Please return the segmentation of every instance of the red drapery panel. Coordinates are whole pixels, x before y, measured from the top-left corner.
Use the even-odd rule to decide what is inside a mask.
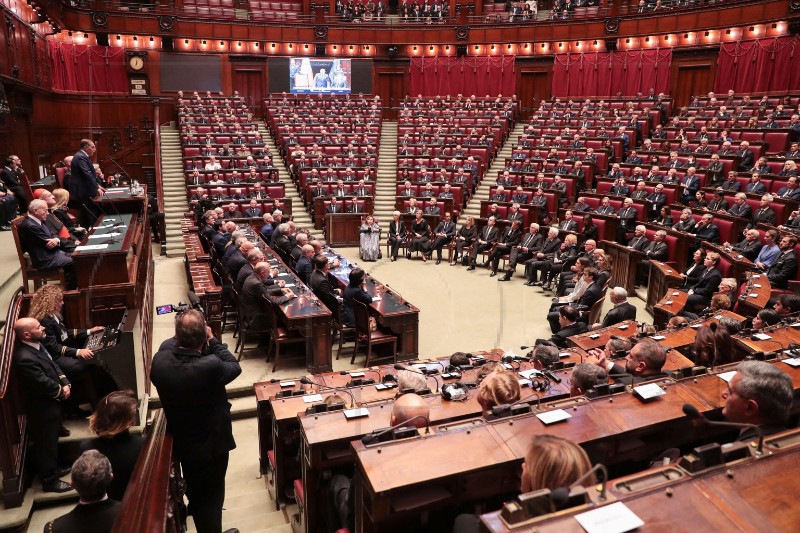
[[[721,45],[715,88],[716,92],[726,92],[731,89],[738,93],[749,93],[800,89],[800,70],[794,62],[794,56],[800,43],[800,38],[796,35],[783,37],[726,43]]]
[[[552,91],[553,96],[563,97],[578,96],[613,96],[619,93],[625,96],[633,96],[640,92],[646,94],[652,87],[656,93],[669,93],[670,73],[672,49],[655,49],[618,52],[557,54],[555,58]]]
[[[129,94],[128,79],[125,66],[125,54],[123,48],[97,46],[79,45],[49,41],[50,61],[53,85],[53,90],[59,92],[80,93]]]
[[[424,96],[453,95],[459,94],[484,96],[501,94],[507,97],[515,93],[515,56],[478,56],[476,57],[446,57],[412,58],[410,69],[410,94],[415,96],[420,94]]]

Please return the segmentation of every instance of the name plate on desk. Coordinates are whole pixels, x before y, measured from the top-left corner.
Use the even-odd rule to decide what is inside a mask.
[[[791,358],[789,359],[784,359],[782,362],[786,364],[795,368],[800,367],[800,358]]]
[[[348,420],[357,418],[368,417],[369,415],[369,410],[366,408],[356,408],[352,409],[343,411],[344,415]]]
[[[107,249],[109,245],[107,244],[100,244],[96,245],[89,245],[77,246],[74,251],[95,251]],[[108,237],[105,235],[101,235],[98,237]]]
[[[321,395],[319,394],[314,394],[310,395],[307,395],[303,397],[303,401],[306,403],[310,403],[322,401],[323,399]]]
[[[648,400],[665,394],[666,392],[663,388],[658,385],[654,383],[650,383],[645,385],[639,386],[633,388],[634,393],[643,400]]]
[[[730,372],[726,372],[718,374],[717,375],[719,378],[727,382],[730,382],[737,372],[738,371],[728,371]]]
[[[562,409],[557,409],[555,410],[542,413],[535,415],[546,425],[548,425],[567,420],[572,416],[566,411]]]
[[[295,386],[295,381],[284,381],[279,383],[280,387],[291,387]]]
[[[773,338],[769,335],[761,333],[758,333],[753,335],[753,336],[756,340],[763,341],[772,339]]]

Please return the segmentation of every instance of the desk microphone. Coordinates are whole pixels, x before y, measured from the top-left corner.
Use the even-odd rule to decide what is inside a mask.
[[[373,383],[376,381],[372,380],[352,377],[348,371],[343,370],[339,372],[341,376],[350,375],[351,381],[346,386],[353,386],[368,385]],[[382,381],[382,376],[380,372],[375,370],[369,369],[366,369],[359,371],[363,373],[369,372],[374,373],[378,375],[378,382]]]
[[[762,455],[764,435],[762,429],[756,424],[715,421],[710,420],[704,417],[694,405],[688,403],[683,405],[682,411],[691,418],[700,420],[702,422],[710,426],[729,427],[742,429],[747,428],[752,428],[758,433],[759,437],[758,444],[756,450],[756,455]]]
[[[511,404],[501,404],[491,408],[491,414],[496,417],[497,417],[515,414],[521,414],[519,413],[514,413],[513,407],[520,404],[525,403],[528,409],[522,412],[530,412],[530,405],[527,401],[534,397],[536,400],[536,409],[540,411],[540,406],[541,398],[538,394],[534,392],[524,398],[522,398]]]
[[[350,408],[358,405],[352,393],[345,388],[339,387],[332,387],[325,385],[317,383],[313,381],[306,377],[302,377],[299,382],[302,384],[311,385],[315,385],[318,387],[322,387],[328,390],[333,390],[343,392],[350,396],[351,401]]]
[[[436,389],[436,393],[440,392],[440,383],[436,375],[430,374],[420,371],[413,367],[408,367],[399,363],[394,365],[394,369],[400,371],[398,370],[403,370],[422,375],[428,378],[433,378],[436,383],[437,388]]]
[[[606,492],[608,476],[608,471],[604,464],[598,463],[592,468],[567,487],[560,487],[551,491],[550,498],[556,509],[559,510],[566,508],[570,500],[570,494],[572,489],[582,485],[589,477],[599,470],[602,474],[601,488],[599,498],[602,502],[607,499]]]
[[[376,433],[372,433],[364,436],[361,440],[363,444],[368,445],[376,442],[380,437],[396,430],[407,426],[412,420],[421,419],[425,421],[425,434],[430,434],[430,422],[429,418],[423,415],[417,415],[400,423],[385,429],[381,430]]]

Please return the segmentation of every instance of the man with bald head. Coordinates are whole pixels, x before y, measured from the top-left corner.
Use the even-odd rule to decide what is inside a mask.
[[[425,427],[429,424],[430,409],[427,403],[423,398],[416,394],[409,393],[401,396],[395,400],[390,419],[390,425],[393,426],[407,422],[406,426],[413,426],[419,428]],[[418,416],[425,419],[421,418],[411,419]]]
[[[301,254],[295,266],[295,271],[298,275],[303,283],[307,284],[309,283],[311,274],[313,270],[312,261],[311,261],[315,254],[315,248],[309,244],[304,244],[301,248]]]
[[[29,438],[36,443],[35,454],[38,472],[45,492],[68,492],[71,486],[58,478],[68,473],[70,469],[58,470],[58,441],[61,424],[61,402],[69,398],[71,391],[70,383],[64,373],[52,359],[42,343],[45,336],[45,330],[38,320],[31,318],[21,318],[14,323],[13,328],[17,343],[14,353],[15,373],[22,383],[22,387],[27,398],[27,409]]]
[[[270,303],[280,305],[295,297],[291,289],[283,287],[281,282],[275,283],[269,264],[265,262],[260,262],[255,265],[253,272],[245,281],[239,297],[240,314],[244,317],[250,329],[261,329],[268,325],[264,307]]]
[[[243,237],[242,236],[241,241],[237,240],[235,251],[230,254],[226,262],[224,261],[231,279],[236,280],[241,269],[248,262],[247,259],[248,254],[255,249],[254,244],[250,241]]]
[[[47,219],[49,212],[46,202],[42,200],[33,200],[28,207],[28,216],[19,225],[20,241],[25,252],[29,254],[33,267],[43,271],[51,271],[63,268],[67,279],[67,289],[77,288],[74,280],[73,263],[72,257],[62,249],[60,238],[44,223]]]

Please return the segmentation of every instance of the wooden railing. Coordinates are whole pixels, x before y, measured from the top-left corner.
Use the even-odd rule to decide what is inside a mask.
[[[12,371],[15,336],[12,326],[20,315],[23,300],[21,287],[13,294],[7,313],[5,330],[0,357],[0,465],[3,479],[3,503],[6,508],[19,507],[22,503],[25,490],[25,477],[24,473],[26,449],[26,427],[27,419],[25,414],[23,392]]]
[[[122,507],[111,533],[178,533],[186,530],[186,511],[183,501],[185,485],[176,462],[172,459],[172,437],[166,433],[166,417],[160,409],[154,413],[145,444],[140,454],[122,501]]]

